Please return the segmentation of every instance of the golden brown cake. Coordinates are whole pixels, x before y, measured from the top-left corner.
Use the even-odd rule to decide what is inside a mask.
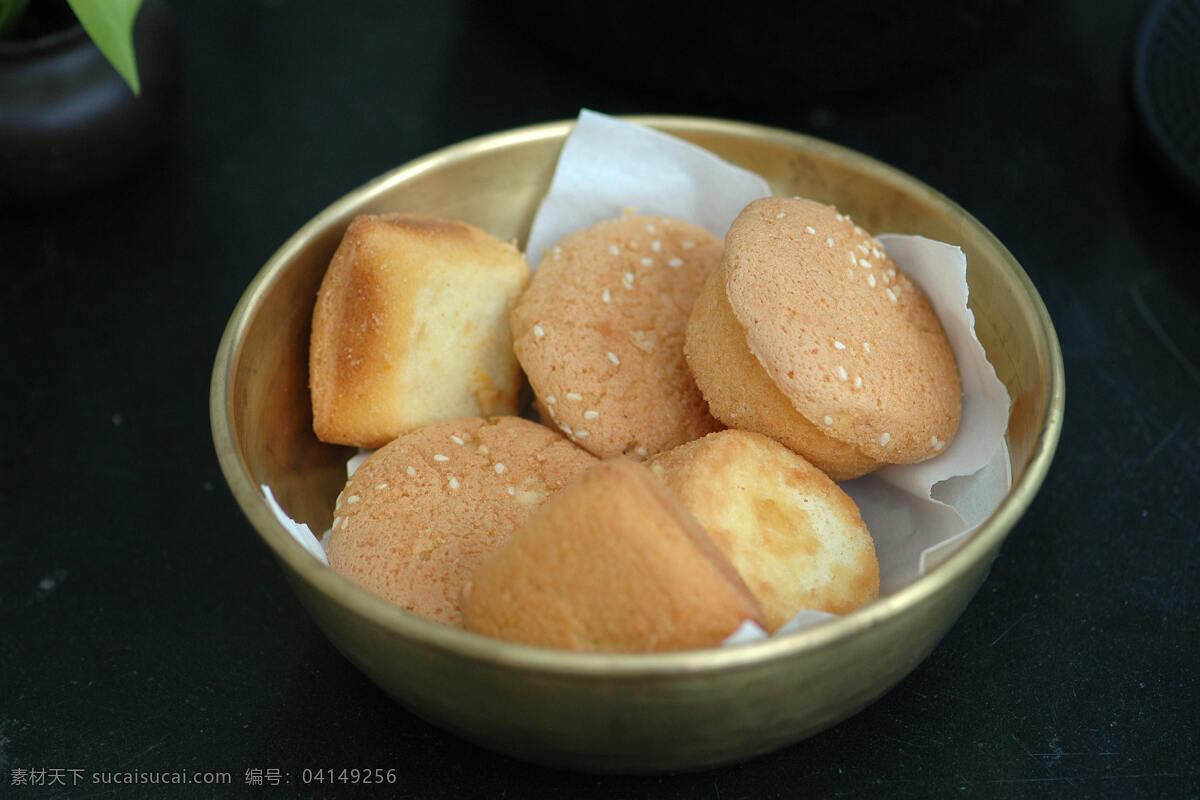
[[[369,591],[409,611],[448,625],[460,625],[458,595],[470,573],[539,507],[596,459],[549,428],[515,416],[488,419],[467,418],[437,422],[403,435],[369,456],[357,469],[337,499],[327,551],[332,568]]]
[[[705,528],[712,540],[730,560],[761,605],[769,631],[773,631],[804,609],[839,614],[846,613],[877,598],[880,577],[873,542],[853,500],[820,470],[778,442],[760,434],[732,429],[709,435],[654,457],[647,464],[674,492]]]
[[[731,224],[719,276],[690,321],[685,355],[714,416],[729,426],[758,431],[781,441],[818,465],[836,480],[856,477],[882,464],[914,463],[937,455],[955,435],[961,414],[962,391],[954,355],[938,319],[922,292],[899,270],[880,243],[831,206],[797,198],[768,198],[751,203]]]
[[[521,377],[512,347],[508,316],[531,274],[524,257],[515,247],[463,222],[403,214],[358,217],[350,224],[321,284],[314,309],[310,353],[310,378],[315,434],[324,441],[370,448],[379,447],[401,433],[438,420],[466,416],[515,414]]]
[[[718,429],[688,369],[683,353],[684,333],[691,308],[705,278],[718,263],[722,248],[720,241],[699,227],[668,218],[630,215],[600,223],[570,235],[547,253],[511,316],[515,350],[536,397],[537,407],[545,423],[558,426],[569,438],[600,457],[623,455],[639,459]]]
[[[600,461],[554,497],[474,572],[461,597],[466,629],[522,643],[586,651],[619,652],[663,651],[716,646],[748,618],[762,624],[761,612],[752,594],[694,517],[648,468],[630,459],[622,458]]]

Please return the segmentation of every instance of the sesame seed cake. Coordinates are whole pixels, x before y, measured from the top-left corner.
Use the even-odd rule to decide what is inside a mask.
[[[897,266],[877,240],[834,207],[803,198],[772,198],[754,201],[738,215],[727,234],[717,293],[722,290],[736,326],[727,319],[693,319],[687,352],[689,363],[716,416],[730,426],[736,425],[708,388],[719,371],[722,382],[763,384],[748,374],[761,369],[787,402],[789,425],[804,429],[804,434],[784,441],[839,480],[869,471],[870,465],[912,463],[936,456],[955,435],[961,414],[962,391],[954,355],[940,323],[923,293]],[[705,324],[720,325],[753,355],[753,361],[728,357],[712,334],[702,335]],[[811,434],[829,439],[834,445],[810,450]],[[751,429],[774,436],[777,428],[768,421]],[[850,449],[847,463],[838,460],[834,444]]]
[[[550,428],[522,418],[506,416],[487,419],[475,417],[436,422],[405,434],[372,453],[353,474],[336,501],[327,552],[331,568],[371,592],[411,612],[448,625],[461,625],[458,592],[470,573],[555,492],[597,460]]]
[[[542,420],[597,456],[644,457],[719,429],[687,367],[682,350],[687,317],[707,275],[717,266],[723,248],[720,240],[696,226],[674,219],[626,214],[569,235],[547,253],[511,315],[514,349],[532,388]]]

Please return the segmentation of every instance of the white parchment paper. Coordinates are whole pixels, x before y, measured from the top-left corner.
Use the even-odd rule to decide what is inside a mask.
[[[856,501],[875,543],[880,569],[880,595],[890,594],[913,581],[942,560],[994,511],[1011,487],[1010,463],[1004,437],[1011,402],[974,332],[974,317],[967,304],[966,258],[959,247],[916,236],[877,233],[880,242],[905,273],[923,289],[942,323],[956,356],[964,391],[963,414],[958,433],[942,455],[913,466],[892,466],[840,485]],[[725,162],[713,153],[663,133],[585,109],[565,142],[551,186],[534,219],[525,251],[534,269],[544,253],[566,235],[632,209],[638,213],[668,216],[697,224],[722,239],[735,216],[750,202],[771,193],[762,177]],[[301,544],[326,563],[325,554],[307,526],[294,524],[275,506],[277,514]],[[804,611],[780,629],[777,634],[795,630],[832,618],[824,612]],[[727,639],[730,644],[766,636],[759,626],[749,622]],[[349,473],[361,462],[362,453],[348,464]]]

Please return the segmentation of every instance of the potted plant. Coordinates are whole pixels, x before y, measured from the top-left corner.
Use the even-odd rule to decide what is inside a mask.
[[[145,163],[166,138],[177,106],[180,73],[177,37],[172,17],[161,0],[0,0],[0,208],[43,206],[82,195],[123,176]]]

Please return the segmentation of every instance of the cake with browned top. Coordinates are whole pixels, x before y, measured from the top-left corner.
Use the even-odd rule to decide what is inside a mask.
[[[314,432],[324,441],[374,449],[402,433],[435,421],[471,415],[509,415],[517,412],[521,376],[511,342],[508,315],[529,279],[529,266],[516,247],[464,222],[405,214],[363,215],[352,221],[334,255],[319,290],[313,316],[309,360]]]
[[[648,463],[700,522],[719,549],[728,557],[763,608],[768,631],[774,631],[804,609],[843,614],[865,605],[878,596],[879,572],[873,542],[856,505],[831,479],[804,458],[762,434],[730,429],[690,442],[652,458]]]

